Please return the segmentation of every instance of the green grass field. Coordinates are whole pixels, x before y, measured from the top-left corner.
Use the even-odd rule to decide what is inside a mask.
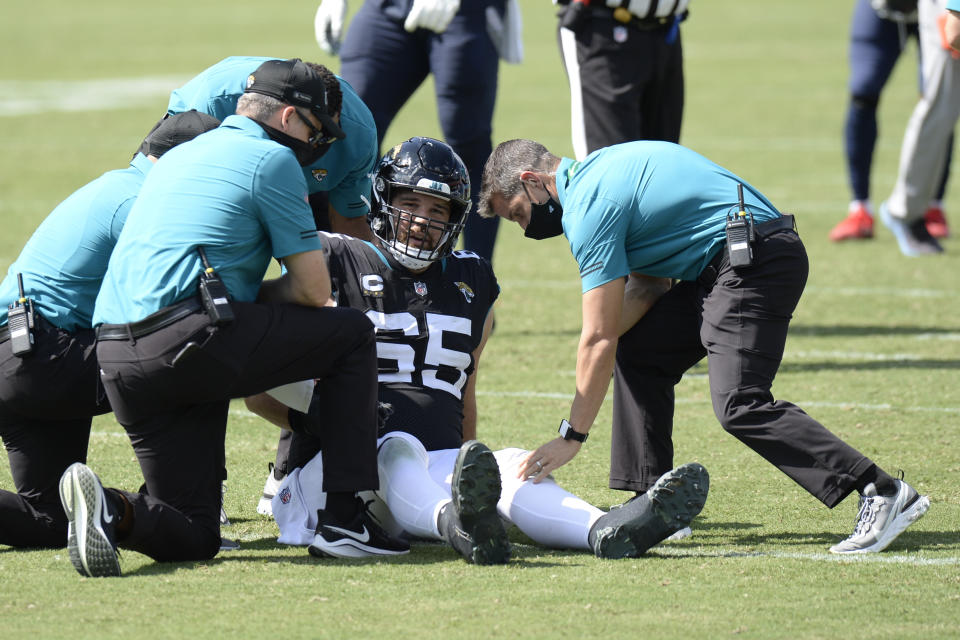
[[[847,79],[846,52],[851,2],[697,1],[683,29],[688,89],[682,142],[743,176],[797,219],[811,259],[810,283],[795,316],[775,394],[799,405],[888,470],[899,470],[933,502],[929,513],[883,553],[858,560],[832,558],[826,548],[852,531],[856,499],[829,510],[719,428],[712,414],[703,363],[678,385],[675,435],[678,461],[699,460],[711,473],[711,495],[688,540],[661,546],[642,559],[604,562],[583,553],[542,550],[515,534],[515,559],[507,566],[475,568],[441,545],[417,545],[409,556],[389,561],[320,561],[275,543],[276,526],[254,510],[278,434],[235,403],[227,436],[229,537],[240,540],[242,549],[202,563],[158,564],[132,551],[122,555],[122,579],[82,579],[72,568],[65,552],[0,549],[0,636],[6,638],[209,637],[294,638],[537,638],[732,637],[755,638],[960,638],[960,244],[948,239],[944,256],[904,259],[882,225],[874,241],[837,247],[825,239],[849,199],[841,138]],[[7,2],[0,11],[0,266],[10,265],[37,224],[68,194],[106,170],[123,167],[165,106],[168,91],[227,55],[299,56],[339,67],[316,48],[311,32],[315,1],[145,4],[102,0],[74,3]],[[552,435],[572,396],[579,325],[579,287],[576,266],[562,238],[534,244],[513,225],[502,227],[494,263],[502,286],[496,330],[483,359],[479,381],[480,437],[490,445],[536,447]],[[554,39],[553,9],[546,0],[523,0],[527,59],[521,67],[502,66],[494,139],[538,138],[554,151],[571,154],[567,87]],[[903,128],[916,98],[915,45],[911,45],[884,95],[873,179],[876,202],[892,187]],[[561,484],[605,509],[626,496],[606,488],[610,412],[609,401],[580,456],[556,474]],[[134,490],[142,480],[131,448],[120,426],[108,415],[95,421],[88,460],[107,484]],[[388,145],[414,135],[439,135],[430,85],[418,93],[387,134]],[[955,184],[946,201],[948,215],[960,231],[960,188]],[[0,464],[0,488],[13,488],[5,459]]]

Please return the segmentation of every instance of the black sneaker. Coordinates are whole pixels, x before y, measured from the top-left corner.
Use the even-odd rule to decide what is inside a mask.
[[[68,520],[68,552],[72,564],[81,575],[92,577],[120,576],[121,574],[114,532],[118,517],[109,503],[99,479],[89,467],[78,462],[67,468],[60,479],[59,490],[61,501]]]
[[[705,468],[697,463],[688,463],[666,473],[645,493],[632,499],[601,517],[593,526],[589,536],[596,557],[611,559],[641,556],[649,549],[689,525],[692,520],[704,507],[709,488],[709,477]]]
[[[343,523],[333,518],[331,514],[323,510],[318,510],[318,523],[314,540],[308,547],[309,554],[319,557],[360,558],[367,557],[401,555],[408,553],[410,549],[409,543],[388,533],[369,512],[365,503],[358,498],[359,510],[356,516],[348,523]]]
[[[461,446],[455,464],[451,484],[452,504],[444,507],[438,522],[441,533],[450,545],[469,562],[481,565],[506,564],[511,556],[510,544],[502,521],[497,511],[497,506],[501,493],[500,470],[493,454],[487,446],[472,439]]]
[[[221,541],[219,549],[220,552],[223,552],[239,550],[241,547],[240,543],[235,540],[230,539],[221,537]]]

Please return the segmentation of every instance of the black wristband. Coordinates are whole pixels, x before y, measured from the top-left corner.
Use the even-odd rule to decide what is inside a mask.
[[[587,440],[589,434],[582,433],[575,431],[570,423],[565,419],[563,419],[558,430],[562,438],[566,440],[572,440],[583,443]]]

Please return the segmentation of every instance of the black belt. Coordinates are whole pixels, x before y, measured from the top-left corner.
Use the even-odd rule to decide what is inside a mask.
[[[162,309],[137,322],[126,324],[104,324],[96,327],[96,336],[98,340],[128,340],[148,335],[175,322],[203,309],[199,298],[194,297]]]
[[[682,14],[673,14],[668,16],[643,18],[636,16],[624,7],[614,8],[603,5],[601,6],[589,6],[590,15],[603,18],[613,18],[616,22],[643,30],[650,30],[670,27],[676,18],[684,19],[686,12]],[[570,4],[570,0],[558,0],[557,4],[564,6]]]
[[[772,220],[765,221],[755,225],[754,230],[756,238],[763,238],[783,230],[791,230],[796,231],[796,226],[795,217],[790,214],[784,214],[779,217]]]
[[[759,239],[769,236],[779,231],[788,230],[796,231],[795,217],[790,214],[784,214],[777,218],[756,224],[754,228],[755,237]],[[696,280],[708,290],[712,287],[724,265],[728,260],[727,252],[724,245],[721,245],[719,250],[703,270]]]

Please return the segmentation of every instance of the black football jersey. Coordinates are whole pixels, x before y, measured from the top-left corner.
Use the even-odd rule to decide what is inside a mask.
[[[349,306],[363,311],[376,327],[380,401],[392,404],[393,410],[386,423],[384,431],[401,430],[416,436],[428,450],[459,448],[462,439],[463,389],[474,367],[472,353],[480,343],[485,319],[500,291],[490,263],[471,252],[459,251],[420,273],[412,273],[397,263],[389,253],[368,242],[338,234],[320,233],[338,306]]]

